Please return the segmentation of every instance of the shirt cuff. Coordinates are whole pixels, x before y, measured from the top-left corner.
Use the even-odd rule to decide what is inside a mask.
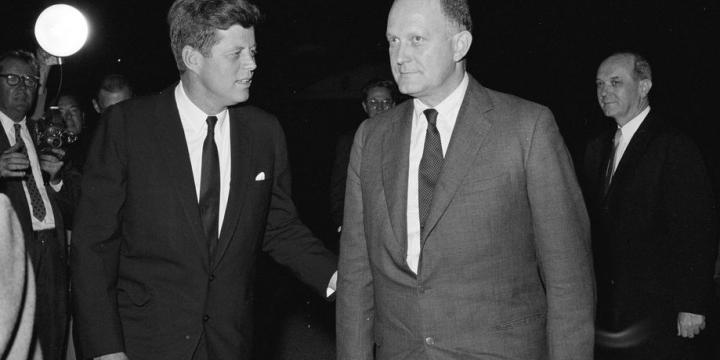
[[[49,183],[50,187],[56,192],[60,192],[63,186],[63,182],[61,179],[60,182],[56,184]]]
[[[334,294],[336,290],[337,280],[337,271],[335,271],[330,280],[326,291],[326,297],[329,297]]]

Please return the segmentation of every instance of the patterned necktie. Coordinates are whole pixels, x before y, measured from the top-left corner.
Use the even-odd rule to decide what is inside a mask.
[[[209,116],[206,121],[208,126],[207,133],[203,146],[201,171],[200,194],[199,207],[204,230],[208,243],[208,248],[211,258],[216,249],[218,241],[219,204],[220,194],[220,174],[218,150],[214,138],[214,132],[215,126],[218,120],[216,116]]]
[[[432,201],[434,189],[438,180],[443,163],[443,156],[440,135],[436,125],[438,112],[434,109],[428,109],[423,112],[428,122],[422,158],[419,165],[418,180],[418,198],[420,223],[421,229],[424,228],[425,222],[429,213]]]
[[[32,170],[32,166],[29,166],[29,172],[23,181],[25,182],[29,193],[32,210],[32,216],[39,220],[43,221],[46,215],[46,209],[34,177]],[[16,123],[14,126],[16,144],[22,144],[23,152],[28,155],[26,144],[20,135],[22,130],[21,125]]]
[[[613,146],[612,151],[609,155],[608,162],[605,170],[603,188],[603,194],[606,194],[609,189],[615,169],[614,168],[615,159],[617,155],[617,151],[622,137],[622,130],[618,127],[615,133],[613,140]]]

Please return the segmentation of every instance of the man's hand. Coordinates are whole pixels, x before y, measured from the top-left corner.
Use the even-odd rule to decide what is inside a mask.
[[[97,357],[94,358],[94,360],[129,360],[129,359],[124,352],[118,352],[120,353],[116,353],[104,355]]]
[[[48,53],[39,46],[36,51],[36,57],[41,68],[43,70],[47,69],[48,72],[51,66],[59,64],[59,58]],[[45,78],[47,75],[45,73]]]
[[[686,338],[692,338],[700,333],[705,327],[705,316],[691,313],[679,312],[677,319],[677,328],[678,332],[677,335]]]
[[[61,159],[65,156],[65,152],[60,149],[51,149],[53,154],[43,154],[39,156],[40,165],[41,169],[50,175],[49,181],[54,184],[60,180],[58,175],[64,163]]]
[[[30,162],[26,154],[20,151],[22,144],[18,143],[7,149],[0,154],[0,178],[8,178],[23,177],[30,166]]]

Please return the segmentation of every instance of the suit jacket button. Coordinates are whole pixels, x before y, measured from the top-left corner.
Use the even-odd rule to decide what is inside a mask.
[[[203,317],[203,321],[206,322],[210,319],[209,315],[204,315]]]
[[[428,337],[425,339],[425,343],[428,345],[434,345],[435,342],[433,338],[432,337]]]
[[[215,278],[214,274],[211,274],[209,278],[209,282],[210,281],[212,282]]]

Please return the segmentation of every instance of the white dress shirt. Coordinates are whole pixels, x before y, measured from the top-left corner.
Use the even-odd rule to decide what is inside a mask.
[[[207,132],[207,115],[190,100],[180,82],[175,89],[175,97],[188,148],[196,191],[196,196],[199,203],[202,159],[202,148]],[[229,111],[225,109],[216,115],[218,119],[215,128],[215,140],[217,145],[220,164],[220,203],[218,227],[218,234],[220,234],[228,201],[231,173],[231,156],[229,122]],[[336,288],[337,272],[332,275],[326,291],[328,297],[333,294]]]
[[[207,124],[206,120],[208,116],[214,116],[218,118],[214,131],[214,137],[218,150],[220,174],[220,192],[218,226],[218,236],[222,227],[228,201],[231,173],[231,161],[229,113],[227,108],[217,114],[207,115],[190,100],[180,82],[175,89],[175,97],[188,149],[196,192],[196,199],[199,203],[200,194],[203,144],[207,134]]]
[[[614,159],[612,173],[613,175],[632,138],[638,129],[641,125],[648,114],[650,110],[650,106],[648,106],[635,117],[623,126],[622,127],[618,126],[618,127],[622,134],[618,145]]]
[[[421,250],[420,245],[420,228],[418,194],[418,186],[419,166],[423,153],[426,133],[428,124],[423,111],[430,108],[418,99],[414,99],[414,110],[412,123],[409,158],[407,209],[407,227],[408,247],[406,259],[408,265],[413,272],[417,273]],[[457,118],[458,113],[466,92],[469,82],[469,78],[466,72],[462,81],[454,91],[434,108],[438,112],[436,125],[440,134],[441,144],[444,158],[446,153]]]
[[[45,218],[41,221],[32,216],[32,206],[26,182],[22,182],[25,193],[28,206],[30,210],[32,222],[32,227],[34,231],[46,230],[55,228],[55,220],[51,205],[42,175],[38,156],[33,141],[26,124],[26,118],[17,123],[21,125],[21,138],[23,139],[35,182],[44,204],[46,212]],[[11,146],[15,146],[16,138],[14,124],[17,124],[0,110],[0,121]],[[58,192],[61,185],[53,187]]]

